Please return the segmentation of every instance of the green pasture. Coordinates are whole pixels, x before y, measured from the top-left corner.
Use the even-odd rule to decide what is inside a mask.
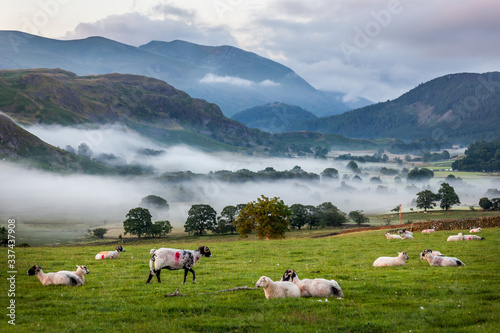
[[[15,248],[16,266],[15,298],[8,297],[7,248],[1,248],[4,258],[0,267],[2,319],[0,325],[0,332],[286,332],[497,332],[500,325],[500,228],[482,230],[483,241],[446,242],[446,237],[459,231],[444,231],[428,234],[415,233],[415,240],[387,240],[381,231],[358,232],[326,238],[290,237],[277,241],[239,240],[237,236],[212,236],[133,241],[123,244],[126,250],[118,259],[97,261],[93,258],[100,250],[111,250],[119,243],[81,246]],[[253,287],[260,276],[265,275],[277,281],[288,267],[295,269],[300,278],[320,278],[335,279],[343,289],[344,298],[265,299],[263,290],[215,291],[244,286]],[[214,255],[210,258],[202,258],[195,267],[197,283],[182,284],[183,271],[162,271],[162,283],[146,284],[150,248],[168,247],[194,249],[200,245],[208,245]],[[27,277],[25,272],[35,264],[41,265],[45,272],[74,269],[76,264],[86,265],[91,271],[82,287],[42,286],[35,276]],[[466,267],[431,267],[419,258],[420,252],[428,247],[466,262]],[[396,256],[398,251],[406,251],[411,258],[404,267],[373,268],[372,263],[378,256]],[[16,303],[16,326],[8,325],[7,306],[12,298]],[[163,297],[167,293],[173,293],[177,287],[185,296]]]

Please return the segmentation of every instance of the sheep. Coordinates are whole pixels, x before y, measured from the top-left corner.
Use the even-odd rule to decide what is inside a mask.
[[[428,252],[425,254],[425,258],[431,266],[439,266],[443,267],[448,266],[465,266],[465,264],[460,260],[454,257],[437,256],[433,256],[432,253]]]
[[[154,275],[156,275],[158,282],[161,283],[160,277],[161,269],[177,270],[184,269],[184,280],[183,284],[186,284],[186,279],[188,272],[192,272],[193,278],[193,283],[196,283],[195,274],[194,270],[192,268],[202,256],[211,257],[212,255],[208,247],[204,246],[200,246],[197,250],[183,250],[168,248],[152,249],[149,253],[153,255],[150,261],[150,274],[146,283],[149,283]]]
[[[463,240],[463,236],[462,233],[458,233],[458,235],[453,235],[448,237],[447,241],[459,241]]]
[[[48,273],[44,273],[42,269],[39,265],[35,265],[27,271],[27,275],[30,276],[36,275],[39,280],[44,286],[51,285],[57,285],[78,286],[82,286],[83,282],[74,272],[70,272],[64,271],[53,273],[54,272]]]
[[[432,253],[433,256],[443,256],[443,254],[442,253],[438,251],[434,251],[430,249],[426,249],[421,252],[420,257],[421,260],[425,260],[426,258],[425,259],[425,254],[429,252]]]
[[[262,287],[264,290],[266,299],[276,298],[301,297],[301,292],[296,284],[288,281],[281,281],[275,282],[268,277],[262,275],[255,285],[257,287]]]
[[[387,239],[404,239],[399,235],[392,235],[387,232],[386,231],[385,235]]]
[[[403,230],[398,230],[398,233],[401,235],[406,234],[413,235],[413,232],[410,231],[406,229],[401,229]]]
[[[404,239],[409,239],[413,240],[414,239],[413,235],[405,233],[404,233],[400,236]]]
[[[332,296],[343,297],[343,293],[338,283],[334,280],[328,280],[320,278],[312,279],[307,279],[299,280],[298,276],[293,269],[289,269],[282,275],[281,281],[289,281],[295,284],[299,289],[302,297],[328,297]]]
[[[398,266],[404,266],[407,259],[409,261],[409,257],[406,252],[403,252],[399,253],[398,251],[398,256],[396,257],[380,257],[375,260],[372,267]]]
[[[481,227],[475,228],[476,227],[471,227],[469,231],[471,233],[477,233],[482,231],[482,228]]]
[[[120,252],[125,252],[125,249],[121,246],[116,246],[115,249],[115,251],[103,251],[96,254],[95,258],[96,260],[105,259],[115,259],[119,257]]]
[[[57,273],[70,273],[75,274],[82,280],[82,284],[84,283],[85,279],[85,274],[89,274],[90,272],[86,266],[82,265],[76,265],[77,269],[77,270],[72,272],[70,271],[60,271]]]
[[[485,240],[485,238],[483,237],[478,236],[474,235],[465,235],[464,237],[463,235],[463,240]]]
[[[436,228],[437,227],[433,226],[432,229],[426,229],[422,230],[422,233],[434,233]]]

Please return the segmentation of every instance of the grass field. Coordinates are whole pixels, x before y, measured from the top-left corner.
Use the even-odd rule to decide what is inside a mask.
[[[93,258],[99,250],[112,249],[116,245],[16,248],[16,297],[8,297],[7,260],[2,261],[0,275],[2,290],[1,303],[3,312],[0,332],[284,332],[497,332],[500,324],[500,241],[500,227],[482,231],[486,241],[446,242],[447,236],[456,232],[439,232],[427,235],[417,233],[414,240],[387,240],[381,231],[360,232],[326,238],[300,238],[292,236],[278,241],[238,240],[237,236],[211,236],[139,241],[123,244],[126,250],[117,260],[97,261]],[[344,292],[344,299],[307,298],[266,300],[263,290],[244,290],[206,294],[200,294],[240,286],[253,287],[260,276],[265,275],[277,281],[287,268],[294,268],[301,279],[319,277],[337,280]],[[214,255],[210,258],[202,258],[195,268],[198,283],[182,285],[183,271],[163,271],[161,285],[154,281],[149,285],[145,283],[148,273],[149,249],[163,246],[193,249],[200,245],[208,245]],[[41,265],[45,272],[74,269],[76,264],[85,264],[91,271],[82,287],[44,286],[34,276],[26,277],[26,271],[35,264]],[[432,267],[417,258],[424,248],[431,248],[464,260],[466,267]],[[396,256],[398,251],[406,251],[411,258],[404,267],[373,268],[372,263],[378,256]],[[16,301],[16,327],[8,325],[7,308],[10,298]],[[165,294],[177,289],[186,296],[164,298]],[[4,258],[8,248],[3,248]]]

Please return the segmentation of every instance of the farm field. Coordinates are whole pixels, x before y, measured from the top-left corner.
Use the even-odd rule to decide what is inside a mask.
[[[484,241],[446,242],[446,237],[459,231],[444,231],[428,234],[415,233],[415,240],[387,240],[381,231],[359,232],[324,238],[300,238],[292,236],[277,241],[238,240],[238,236],[196,237],[136,241],[123,244],[126,250],[118,259],[97,261],[93,258],[98,251],[114,249],[115,245],[16,248],[16,327],[7,324],[8,317],[4,315],[0,327],[1,332],[253,332],[280,332],[285,331],[326,332],[496,332],[500,324],[500,295],[498,282],[500,278],[500,228],[483,229]],[[260,276],[265,275],[277,281],[287,268],[294,268],[301,279],[319,277],[337,280],[344,293],[344,298],[265,299],[263,290],[215,291],[244,286],[253,287]],[[146,284],[150,248],[168,247],[194,249],[200,245],[209,246],[213,256],[201,259],[195,267],[197,282],[182,285],[183,271],[163,271],[161,285],[154,278],[151,284]],[[45,272],[74,269],[76,264],[85,265],[91,270],[82,287],[42,286],[35,276],[27,277],[25,272],[35,264],[41,265]],[[428,247],[465,261],[466,267],[430,267],[428,263],[419,259],[420,252]],[[378,256],[397,256],[398,251],[406,251],[410,258],[405,267],[373,268],[372,263]],[[0,272],[2,290],[1,303],[5,313],[9,300],[7,296],[6,263],[4,259]],[[186,296],[164,297],[165,293],[172,293],[177,288]]]

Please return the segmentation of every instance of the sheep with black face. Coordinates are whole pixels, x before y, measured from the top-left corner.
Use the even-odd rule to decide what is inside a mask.
[[[204,246],[200,246],[197,250],[183,250],[168,248],[152,249],[149,253],[153,255],[149,262],[150,270],[150,274],[147,281],[148,284],[154,275],[156,275],[158,282],[161,283],[160,277],[161,269],[175,270],[184,269],[184,280],[183,284],[186,284],[186,280],[188,272],[193,273],[193,283],[196,283],[195,273],[192,268],[198,261],[202,257],[211,257],[212,255],[208,247]]]

